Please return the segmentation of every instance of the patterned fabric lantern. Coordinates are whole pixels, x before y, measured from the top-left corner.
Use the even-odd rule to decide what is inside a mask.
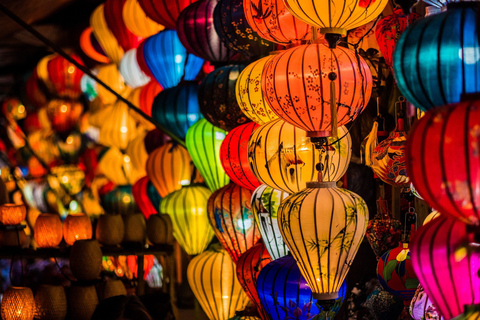
[[[67,312],[67,300],[63,286],[57,285],[40,285],[35,295],[35,319],[42,320],[62,320],[66,318]]]
[[[188,53],[181,43],[175,30],[166,30],[146,39],[139,47],[137,54],[137,59],[139,64],[143,71],[150,75],[151,74],[164,89],[176,86],[182,80],[190,81],[194,80],[203,65],[204,60],[192,54]],[[145,65],[149,70],[143,69]]]
[[[357,58],[353,50],[340,47],[332,49],[323,44],[311,44],[297,47],[281,52],[265,65],[262,77],[262,91],[273,111],[282,119],[306,131],[308,136],[315,137],[321,137],[330,136],[332,131],[336,129],[335,120],[339,127],[344,125],[356,118],[364,109],[370,98],[372,87],[372,78],[370,70],[363,58]],[[331,102],[336,103],[336,119],[332,119]],[[333,97],[330,92],[336,92]]]
[[[252,122],[237,127],[230,131],[223,142],[220,149],[220,157],[221,163],[226,173],[234,183],[240,186],[254,191],[260,184],[249,165],[248,152],[248,145],[249,139],[254,131],[258,126],[256,123]]]
[[[130,87],[135,88],[143,86],[150,82],[150,77],[143,72],[138,64],[137,59],[137,49],[135,48],[126,52],[120,62],[120,72],[123,77],[125,81]]]
[[[142,38],[137,36],[130,31],[125,24],[123,18],[123,11],[126,0],[107,0],[104,4],[104,10],[105,20],[109,29],[115,37],[118,43],[123,49],[126,52],[131,49],[138,47],[139,43],[141,42]]]
[[[409,312],[414,320],[423,320],[427,319],[434,320],[444,320],[444,318],[438,314],[438,312],[436,308],[431,301],[425,292],[423,286],[420,284],[417,289],[413,298],[410,305]]]
[[[166,89],[161,92],[155,97],[151,110],[152,117],[166,127],[174,134],[181,139],[185,139],[187,131],[191,126],[203,117],[200,111],[198,99],[198,85],[194,83],[189,83],[187,84],[182,84],[172,88]]]
[[[397,44],[393,59],[395,76],[399,88],[408,101],[418,108],[425,111],[434,107],[459,102],[462,94],[480,92],[480,80],[478,76],[480,69],[480,52],[476,20],[476,3],[465,3],[453,6],[447,11],[420,19],[405,30]]]
[[[176,29],[176,22],[181,12],[192,3],[197,0],[183,0],[165,1],[143,0],[138,0],[140,5],[148,17],[154,21],[164,26],[169,29]]]
[[[147,191],[149,179],[147,175],[137,181],[132,187],[132,193],[136,203],[147,220],[151,214],[152,215],[158,213],[157,208],[152,203],[148,195]]]
[[[282,190],[289,193],[297,192],[305,188],[307,182],[318,180],[318,167],[322,168],[322,181],[338,181],[345,173],[350,162],[352,141],[350,135],[345,127],[338,128],[338,135],[343,139],[327,138],[328,144],[318,151],[305,131],[281,120],[277,119],[263,125],[253,133],[249,141],[248,154],[251,168],[259,181],[275,189]]]
[[[193,3],[183,10],[177,20],[177,30],[179,38],[182,43],[188,51],[203,59],[213,62],[227,62],[237,53],[233,50],[229,49],[221,42],[218,34],[213,25],[214,20],[213,17],[214,10],[219,0],[201,0]]]
[[[47,116],[51,123],[53,129],[58,133],[70,133],[71,131],[77,124],[83,111],[83,105],[77,101],[69,100],[51,100],[47,106]]]
[[[41,213],[37,218],[35,222],[34,229],[34,236],[36,244],[40,248],[53,248],[59,245],[63,238],[63,226],[58,214]]]
[[[212,192],[228,184],[230,180],[228,176],[225,172],[220,161],[220,147],[226,135],[225,131],[214,126],[204,119],[202,119],[197,122],[187,131],[186,142],[186,146],[194,164],[206,181],[207,186],[209,187]]]
[[[299,268],[294,258],[289,255],[273,261],[263,267],[258,276],[257,281],[257,286],[260,300],[266,311],[270,316],[272,320],[294,319],[305,320],[312,319],[315,315],[319,314],[327,319],[333,319],[340,308],[345,298],[347,291],[346,281],[340,289],[339,296],[328,312],[323,310],[314,300],[311,289],[300,272]]]
[[[284,240],[298,264],[302,274],[313,292],[314,299],[323,300],[336,299],[339,295],[339,291],[364,236],[368,220],[368,207],[361,197],[350,191],[336,187],[335,182],[310,182],[305,189],[286,198],[282,203],[278,211],[279,226]]]
[[[235,275],[235,265],[224,249],[217,245],[192,259],[188,266],[187,272],[188,282],[195,296],[210,320],[225,320],[235,315],[236,309],[242,309],[248,304],[248,299],[238,281]]]
[[[154,35],[163,30],[164,30],[164,26],[155,22],[148,17],[146,15],[139,3],[139,0],[126,0],[125,5],[124,3],[122,14],[123,20],[127,28],[134,34],[140,37],[146,38],[150,36]]]
[[[24,204],[18,204],[6,203],[0,206],[0,222],[4,225],[17,225],[24,221],[26,217],[27,210]]]
[[[64,221],[63,231],[65,242],[70,246],[74,244],[76,240],[91,239],[92,237],[92,225],[90,219],[86,214],[82,213],[77,214],[73,213],[68,215]]]
[[[277,214],[278,208],[283,200],[289,195],[285,192],[274,189],[265,185],[261,185],[253,192],[251,200],[251,209],[260,232],[264,244],[271,257],[275,260],[287,255],[288,249],[282,238],[277,221]]]
[[[107,213],[127,215],[137,212],[137,208],[132,191],[132,187],[129,185],[123,185],[119,186],[105,194],[102,198],[102,205]]]
[[[412,130],[407,145],[407,170],[415,187],[427,203],[444,214],[461,219],[466,223],[477,224],[480,218],[480,195],[478,191],[478,182],[480,178],[480,101],[471,101],[432,110],[424,115],[417,123]],[[432,157],[435,161],[426,161],[425,156]]]
[[[63,57],[57,54],[47,62],[48,82],[47,88],[49,88],[52,93],[59,97],[64,98],[77,99],[81,94],[80,82],[84,73],[70,62]],[[84,64],[78,55],[73,54],[69,56],[82,65]]]
[[[10,287],[5,290],[1,304],[1,318],[5,320],[34,320],[34,313],[35,305],[33,293],[31,289],[27,287]]]
[[[241,255],[236,264],[236,269],[237,277],[244,290],[249,298],[253,303],[262,319],[266,320],[270,319],[259,299],[259,294],[257,290],[257,278],[262,268],[272,261],[272,259],[261,240],[258,243]]]
[[[210,197],[208,201],[208,211],[210,222],[218,239],[222,245],[229,253],[235,263],[241,255],[255,244],[261,236],[255,223],[253,215],[250,209],[250,201],[252,192],[233,183],[231,183],[226,186],[214,192]]]
[[[480,267],[480,253],[470,247],[472,235],[467,232],[467,225],[460,221],[441,215],[418,230],[411,245],[411,257],[414,270],[429,297],[441,315],[446,319],[450,319],[462,313],[465,305],[479,304],[480,299],[480,279],[477,274]]]
[[[149,155],[146,166],[147,174],[155,187],[162,198],[174,191],[179,190],[182,186],[189,185],[192,181],[192,176],[194,171],[194,167],[188,151],[183,147],[171,142],[169,142],[158,148]]]
[[[198,97],[201,112],[210,123],[226,131],[229,131],[241,124],[245,123],[249,120],[242,112],[237,103],[235,95],[235,87],[237,79],[244,66],[240,65],[230,65],[215,69],[215,70],[207,75],[202,81],[199,88]]]
[[[90,23],[93,33],[98,41],[102,49],[106,55],[113,63],[118,64],[123,56],[124,52],[123,48],[122,48],[112,32],[109,28],[106,21],[104,13],[104,4],[101,4],[94,10],[90,18]]]
[[[159,209],[160,213],[170,215],[173,225],[173,235],[183,249],[190,255],[196,255],[202,253],[207,247],[214,236],[214,234],[209,222],[207,214],[207,203],[208,199],[211,194],[210,190],[201,186],[187,186],[166,196],[161,202]]]

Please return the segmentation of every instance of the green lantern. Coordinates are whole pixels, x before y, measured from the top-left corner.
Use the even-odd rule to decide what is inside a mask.
[[[219,153],[220,147],[226,135],[226,131],[214,126],[205,119],[201,119],[188,129],[186,136],[186,147],[196,167],[205,179],[207,185],[212,192],[215,191],[228,184],[230,180],[226,174],[220,162]]]

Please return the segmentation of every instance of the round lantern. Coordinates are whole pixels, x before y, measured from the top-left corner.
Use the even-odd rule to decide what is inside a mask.
[[[34,313],[35,305],[33,293],[31,289],[27,287],[8,287],[3,294],[3,298],[1,304],[1,318],[4,320],[34,320]]]
[[[137,134],[137,129],[135,121],[130,115],[128,105],[121,101],[119,99],[114,105],[97,112],[98,120],[102,122],[100,128],[100,133],[98,142],[106,146],[114,146],[124,151],[127,147],[129,142],[135,138]]]
[[[125,24],[123,18],[123,12],[126,0],[107,0],[104,4],[104,13],[105,19],[107,26],[111,31],[116,39],[118,43],[123,49],[126,52],[132,48],[136,48],[142,39],[142,38],[137,36],[130,31]]]
[[[282,190],[289,193],[297,192],[305,188],[307,182],[318,180],[319,172],[317,168],[321,168],[322,181],[339,181],[347,170],[351,155],[352,141],[347,129],[343,126],[337,129],[339,138],[327,138],[327,145],[317,150],[305,131],[281,120],[276,119],[259,127],[252,135],[249,141],[248,154],[251,168],[259,181],[275,189]]]
[[[284,242],[278,226],[277,217],[278,208],[283,200],[289,195],[286,192],[274,189],[265,185],[261,185],[253,192],[251,200],[251,209],[254,216],[264,244],[271,257],[274,259],[278,259],[286,255],[289,250]]]
[[[68,295],[68,307],[67,312],[70,320],[80,320],[91,319],[92,316],[98,303],[98,296],[96,291],[95,286],[82,286],[74,285],[70,287]]]
[[[219,241],[228,252],[232,258],[235,263],[241,255],[255,244],[261,236],[255,223],[253,215],[250,209],[250,200],[253,193],[249,190],[232,183],[214,192],[210,197],[208,201],[208,213],[211,224]]]
[[[132,214],[124,215],[122,216],[124,224],[124,235],[123,242],[128,244],[131,243],[139,243],[144,245],[146,238],[146,231],[147,233],[146,225],[146,221],[144,216],[140,213],[134,213]]]
[[[193,3],[183,10],[179,16],[177,22],[177,30],[179,38],[182,43],[188,51],[203,59],[213,62],[224,62],[229,61],[235,55],[235,51],[227,48],[224,43],[221,42],[218,34],[214,27],[214,20],[213,16],[214,10],[219,0],[201,0]]]
[[[99,43],[102,49],[110,60],[116,64],[119,63],[124,53],[124,51],[115,37],[115,36],[109,28],[106,21],[104,11],[104,4],[101,4],[93,11],[90,20],[90,24],[95,38]]]
[[[195,83],[189,83],[187,84],[182,84],[172,88],[166,89],[161,92],[155,97],[151,110],[152,117],[171,131],[175,135],[181,139],[185,139],[187,131],[193,124],[203,117],[200,111],[198,99],[198,85]]]
[[[236,263],[236,269],[237,277],[244,290],[249,298],[253,303],[262,319],[269,320],[270,318],[266,312],[260,301],[258,292],[257,291],[257,278],[262,268],[272,261],[272,260],[264,244],[260,240],[258,243],[242,254]]]
[[[209,319],[214,320],[222,320],[227,319],[235,315],[236,309],[243,309],[249,301],[238,281],[235,275],[235,265],[225,250],[218,246],[214,246],[213,248],[204,252],[191,260],[188,266],[187,272],[188,282],[193,292]]]
[[[83,105],[77,101],[63,100],[51,100],[48,104],[46,109],[48,118],[50,120],[52,128],[58,133],[69,133],[77,124],[83,111]]]
[[[175,30],[166,30],[146,39],[139,47],[137,54],[137,59],[140,66],[144,72],[152,74],[159,84],[164,88],[170,88],[176,86],[182,80],[190,81],[195,79],[202,67],[204,62],[201,58],[189,53],[181,43]],[[143,69],[145,65],[148,70]]]
[[[97,77],[111,88],[124,97],[127,97],[130,92],[129,88],[125,84],[123,77],[115,64],[110,64],[103,66],[99,67]],[[98,96],[103,104],[108,105],[115,103],[117,101],[117,97],[112,93],[102,86],[97,85]]]
[[[85,181],[85,172],[76,165],[61,165],[51,169],[51,174],[48,175],[47,180],[51,188],[55,190],[59,190],[61,188],[69,194],[72,195],[78,194],[82,189],[84,185]]]
[[[172,244],[174,240],[173,233],[173,224],[171,219],[168,214],[156,214],[152,215],[148,218],[147,225],[147,236],[149,241],[155,245],[168,244]]]
[[[279,53],[265,65],[262,77],[262,91],[273,111],[282,119],[306,131],[309,137],[323,137],[330,136],[336,121],[338,126],[344,125],[356,118],[363,110],[369,101],[372,89],[372,78],[370,70],[363,58],[356,56],[354,51],[341,47],[331,49],[326,45],[317,43],[299,46]],[[331,120],[336,112],[336,119]],[[333,97],[330,92],[336,92]],[[336,108],[331,108],[333,103]]]
[[[26,217],[27,210],[24,204],[18,204],[6,203],[0,206],[0,222],[4,225],[17,225],[24,221]]]
[[[135,48],[126,52],[123,57],[120,63],[120,72],[124,79],[127,85],[133,88],[135,88],[143,86],[150,82],[150,77],[143,72],[138,64],[137,59],[137,49]]]
[[[97,221],[96,228],[96,238],[98,242],[105,246],[115,246],[120,245],[124,238],[125,228],[123,220],[121,215],[117,214],[107,214],[109,213],[100,215]]]
[[[177,20],[181,12],[192,3],[197,0],[184,0],[164,1],[142,0],[138,0],[140,5],[148,17],[154,21],[164,26],[169,29],[175,29]]]
[[[77,214],[72,213],[67,216],[64,221],[63,231],[65,242],[70,246],[74,244],[77,240],[88,239],[92,239],[92,225],[90,219],[87,215],[83,213]]]
[[[208,199],[211,194],[210,190],[201,186],[187,186],[170,194],[161,201],[159,209],[160,213],[170,215],[173,225],[173,235],[183,249],[190,255],[195,255],[204,251],[212,239],[214,235],[207,216],[207,203]]]
[[[480,279],[477,274],[480,267],[480,253],[469,246],[473,235],[467,232],[467,225],[460,221],[442,215],[418,229],[411,245],[411,257],[414,270],[429,297],[441,315],[446,319],[450,319],[462,313],[466,305],[478,304],[480,300]]]
[[[38,247],[41,248],[51,248],[55,247],[59,245],[63,238],[63,226],[59,216],[57,214],[41,213],[37,218],[35,222],[34,229],[34,237]]]
[[[79,280],[93,280],[99,278],[102,267],[102,252],[99,244],[97,240],[77,240],[73,245],[70,251],[70,268],[74,276]]]
[[[81,77],[85,74],[70,62],[63,57],[57,54],[47,62],[48,81],[49,85],[47,86],[53,94],[59,97],[64,98],[76,99],[79,98],[82,92],[80,86]],[[83,63],[79,56],[71,53],[70,57],[83,66]]]
[[[313,292],[313,298],[320,300],[329,300],[338,298],[340,288],[353,261],[364,236],[368,220],[368,207],[361,197],[350,191],[336,187],[335,182],[310,182],[305,189],[286,198],[282,203],[278,211],[278,219],[281,232],[284,240],[298,264],[302,273]]]
[[[347,290],[346,282],[345,281],[340,289],[339,296],[328,312],[323,310],[314,300],[311,289],[300,272],[299,268],[294,258],[290,254],[267,264],[260,272],[257,279],[257,287],[260,300],[265,310],[270,316],[270,320],[281,320],[290,318],[307,319],[312,319],[315,315],[319,314],[327,319],[333,319],[340,308],[346,296]]]
[[[229,182],[229,178],[225,172],[220,160],[220,148],[224,140],[226,135],[225,131],[214,126],[204,119],[201,119],[196,123],[187,131],[186,140],[186,146],[194,164],[201,174],[205,179],[207,185],[212,192],[228,184]]]
[[[137,181],[132,187],[132,192],[135,202],[138,206],[140,210],[144,215],[147,220],[150,216],[157,213],[157,208],[152,203],[148,195],[147,190],[149,180],[150,179],[146,176]]]
[[[127,291],[124,284],[123,283],[121,279],[113,280],[108,278],[96,285],[97,294],[100,301],[107,299],[111,297],[122,295],[126,296],[127,295]]]
[[[64,288],[58,285],[40,285],[35,295],[35,319],[42,320],[64,320],[66,316],[67,312],[67,301]]]
[[[254,191],[260,184],[249,164],[248,151],[248,145],[249,139],[254,131],[259,126],[255,123],[251,122],[240,126],[239,126],[230,131],[221,145],[220,152],[220,157],[221,163],[226,173],[234,183],[240,186]]]
[[[420,284],[417,289],[413,298],[410,303],[409,312],[411,316],[414,320],[423,320],[427,319],[440,320],[444,320],[444,318],[438,314],[438,311],[425,292],[423,286]]]
[[[109,213],[125,215],[133,213],[137,211],[137,205],[134,198],[132,188],[130,185],[124,185],[122,186],[118,186],[104,195],[101,200],[101,203],[105,211],[105,212]]]
[[[43,91],[40,89],[39,84],[39,80],[36,68],[34,68],[32,74],[28,79],[25,84],[25,93],[28,100],[30,102],[35,106],[33,107],[39,108],[43,106],[47,101],[46,97]]]
[[[478,81],[478,71],[480,67],[480,56],[477,25],[475,21],[476,17],[476,3],[455,4],[447,11],[420,19],[406,29],[397,44],[393,59],[395,76],[399,88],[406,98],[410,102],[416,107],[425,111],[434,107],[459,102],[463,94],[480,92],[480,81]]]
[[[458,218],[468,223],[477,224],[480,218],[480,195],[477,190],[480,177],[480,146],[479,142],[480,112],[480,101],[471,101],[432,110],[425,114],[417,123],[412,130],[407,145],[407,171],[415,187],[427,203],[444,214]],[[429,162],[425,157],[436,160]]]
[[[164,26],[155,22],[148,17],[146,15],[139,3],[139,0],[126,0],[124,5],[122,14],[123,20],[127,28],[134,34],[140,37],[146,38],[150,36],[154,35],[163,30],[164,30]]]

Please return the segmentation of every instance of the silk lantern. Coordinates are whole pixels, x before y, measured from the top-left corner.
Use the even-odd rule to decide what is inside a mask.
[[[262,268],[272,261],[272,259],[261,240],[258,243],[241,255],[236,264],[236,269],[237,277],[245,292],[257,310],[261,318],[265,320],[269,320],[270,318],[266,312],[260,301],[259,294],[257,291],[257,277]]]
[[[190,156],[187,150],[183,147],[173,142],[169,142],[158,148],[149,155],[146,166],[147,174],[160,195],[163,198],[173,191],[179,190],[183,186],[188,185],[192,182],[194,170],[194,167]]]
[[[452,5],[448,11],[427,17],[419,20],[407,28],[397,43],[396,49],[394,53],[394,72],[398,87],[408,101],[418,108],[425,111],[438,106],[460,102],[462,94],[480,92],[480,82],[478,78],[478,73],[480,69],[480,49],[478,39],[475,4],[462,3]]]
[[[124,22],[123,17],[123,12],[126,0],[107,0],[104,4],[104,10],[105,20],[109,29],[111,30],[117,41],[122,48],[126,52],[131,49],[138,47],[139,43],[141,42],[142,38],[135,35],[129,30]]]
[[[90,26],[85,28],[81,34],[79,39],[80,45],[81,50],[82,49],[83,53],[93,60],[100,63],[109,63],[112,61],[105,54],[103,50],[99,44],[93,32],[93,28]],[[102,20],[100,26],[105,25],[104,17],[102,17],[103,21]],[[110,32],[111,37],[115,37]]]
[[[148,155],[146,151],[144,140],[147,132],[140,132],[136,137],[129,142],[126,149],[126,153],[130,160],[133,166],[145,175],[146,175],[145,167],[147,159],[148,159]]]
[[[132,193],[135,200],[140,210],[144,215],[147,220],[150,215],[156,214],[158,212],[157,207],[154,206],[148,196],[147,191],[149,179],[147,175],[137,181],[132,187]]]
[[[462,313],[465,305],[478,304],[480,299],[480,280],[477,273],[480,267],[480,253],[469,247],[473,236],[467,230],[467,225],[460,221],[442,215],[418,229],[411,245],[411,257],[414,270],[429,297],[432,301],[441,315],[446,319],[450,319]]]
[[[126,0],[125,5],[124,3],[122,14],[123,20],[127,28],[134,34],[140,37],[146,38],[164,30],[164,25],[159,24],[147,17],[145,13],[140,5],[138,0]]]
[[[288,249],[284,242],[278,226],[277,216],[278,208],[283,200],[289,195],[286,192],[274,189],[265,185],[261,185],[253,192],[251,200],[251,209],[262,238],[264,244],[271,257],[275,260],[287,255]]]
[[[353,261],[364,236],[368,220],[368,207],[362,198],[350,191],[336,187],[335,182],[309,182],[306,189],[291,195],[282,202],[278,211],[278,219],[281,233],[284,240],[298,264],[302,274],[313,292],[313,298],[320,300],[332,300],[338,297],[340,288]]]
[[[2,319],[7,320],[34,320],[34,312],[35,306],[33,293],[31,289],[27,287],[8,287],[3,294],[3,298],[1,304],[1,315]]]
[[[92,237],[92,225],[90,219],[87,215],[83,213],[77,214],[68,214],[64,221],[63,231],[64,239],[67,244],[71,246],[78,240],[91,239]]]
[[[235,265],[225,250],[217,245],[190,260],[187,270],[187,274],[188,282],[195,296],[210,320],[225,320],[235,315],[236,309],[242,309],[248,304],[248,299],[238,281],[235,275]]]
[[[186,84],[181,84],[177,86],[163,90],[155,98],[151,110],[152,117],[171,131],[175,135],[181,139],[185,139],[187,131],[193,124],[203,117],[200,111],[198,99],[198,85],[194,83],[190,83]]]
[[[340,47],[332,49],[322,43],[299,46],[279,53],[265,65],[262,77],[262,91],[268,103],[274,112],[282,119],[306,131],[309,137],[323,137],[330,136],[337,126],[342,126],[356,118],[363,110],[369,101],[372,89],[372,78],[370,70],[363,58],[356,56],[354,51]]]
[[[114,146],[121,150],[125,150],[131,140],[137,136],[137,127],[135,121],[130,115],[128,105],[121,101],[119,99],[114,105],[106,108],[97,113],[98,121],[103,121],[100,128],[99,143],[100,143],[106,146]]]
[[[429,111],[418,122],[413,128],[407,142],[407,170],[412,179],[413,184],[428,204],[437,209],[443,214],[449,215],[470,224],[477,224],[480,217],[480,196],[478,189],[480,178],[480,143],[479,139],[480,115],[480,101],[468,101],[463,103],[452,105]],[[424,158],[427,154],[437,160],[428,162]]]
[[[27,210],[25,205],[21,204],[7,203],[0,205],[0,222],[4,225],[17,225],[24,221],[26,217]]]
[[[181,42],[188,52],[192,53],[201,58],[211,62],[225,62],[230,60],[237,52],[228,48],[221,42],[218,34],[214,27],[214,20],[213,16],[214,10],[219,0],[201,0],[192,3],[181,12],[176,23],[178,35]]]
[[[53,248],[59,245],[63,238],[63,226],[58,214],[41,213],[37,218],[35,222],[34,229],[34,236],[36,244],[40,248]]]
[[[66,134],[70,133],[77,124],[83,111],[83,105],[77,101],[69,100],[58,100],[56,99],[49,102],[46,109],[48,118],[51,123],[52,129],[61,134],[67,133]]]
[[[440,216],[440,213],[437,211],[433,210],[425,219],[422,225],[424,225],[436,218]]]
[[[63,57],[57,54],[47,62],[48,81],[51,86],[47,86],[55,96],[62,98],[73,99],[79,98],[81,94],[80,82],[84,73],[74,65]],[[83,65],[81,58],[77,55],[73,54],[69,56],[80,64]]]
[[[165,30],[144,40],[137,51],[137,59],[140,66],[145,73],[151,74],[164,89],[176,86],[182,80],[190,81],[195,79],[204,64],[204,60],[188,52],[181,43],[175,30]],[[143,69],[145,65],[149,70]]]
[[[129,88],[125,84],[125,82],[116,65],[114,64],[110,64],[103,66],[99,67],[97,77],[106,84],[112,89],[121,95],[126,98],[130,92]],[[117,97],[112,93],[102,86],[97,86],[98,96],[103,104],[108,105],[115,103],[117,101]]]
[[[142,87],[133,90],[128,97],[128,100],[149,116],[152,116],[152,107],[154,99],[163,89],[154,79]],[[135,112],[132,112],[132,117],[134,113],[139,123],[145,124],[145,120]],[[154,127],[150,122],[146,124]]]
[[[173,235],[183,249],[190,255],[196,255],[202,253],[207,247],[214,236],[214,234],[209,222],[207,210],[207,203],[208,199],[211,194],[210,190],[202,186],[186,186],[181,189],[171,193],[161,200],[159,212],[163,214],[168,214],[171,218],[173,226]]]
[[[143,86],[150,82],[150,77],[143,72],[138,64],[137,59],[137,49],[133,48],[125,53],[120,63],[119,68],[122,75],[125,81],[130,87],[135,88]]]
[[[254,191],[260,184],[249,164],[248,153],[248,145],[249,139],[254,131],[259,126],[255,123],[251,122],[239,126],[230,131],[221,145],[220,152],[220,157],[221,163],[226,173],[234,183],[240,186]]]
[[[276,119],[259,127],[252,135],[249,141],[248,154],[251,168],[259,181],[273,188],[290,193],[298,192],[306,187],[306,183],[310,181],[317,181],[319,172],[318,167],[322,170],[321,174],[323,181],[339,181],[346,171],[351,157],[352,142],[350,135],[345,127],[338,128],[339,139],[333,138],[327,138],[327,145],[317,150],[306,132],[280,119]]]
[[[145,174],[138,170],[132,165],[130,157],[123,153],[115,147],[111,147],[101,154],[98,160],[98,171],[102,173],[110,180],[117,185],[126,185],[134,183]]]
[[[215,191],[229,183],[229,178],[221,164],[220,155],[220,147],[225,138],[226,134],[225,131],[214,126],[204,119],[202,119],[197,122],[187,131],[186,140],[186,146],[194,164],[201,174],[205,179],[207,185],[211,191]]]
[[[102,205],[106,213],[126,215],[135,213],[137,211],[137,207],[133,193],[131,185],[124,185],[120,186],[117,186],[112,190],[103,195],[101,199]]]
[[[177,0],[165,2],[161,1],[145,0],[138,0],[140,5],[148,17],[154,21],[164,26],[169,29],[175,29],[178,17],[182,11],[192,3],[193,3],[197,0]]]
[[[101,4],[93,11],[90,17],[90,25],[95,36],[95,38],[99,43],[102,49],[106,55],[113,63],[118,64],[123,56],[124,51],[108,26],[107,22],[105,18],[104,9],[104,4]]]

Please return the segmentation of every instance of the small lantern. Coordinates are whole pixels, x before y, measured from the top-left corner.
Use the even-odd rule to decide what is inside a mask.
[[[123,295],[127,295],[127,291],[122,281],[118,279],[116,280],[108,279],[108,278],[104,281],[103,281],[97,285],[96,290],[97,288],[98,297],[100,301],[114,296]]]
[[[82,320],[91,319],[92,316],[98,303],[98,298],[95,286],[75,286],[70,287],[68,298],[68,312],[70,320]]]
[[[63,133],[67,134],[71,132],[77,124],[83,111],[83,106],[80,102],[72,100],[64,100],[56,99],[50,101],[47,106],[46,112],[49,120],[50,120],[52,128],[59,133]]]
[[[34,311],[35,305],[33,293],[31,289],[27,287],[10,287],[6,289],[3,295],[3,299],[1,303],[1,318],[4,320],[33,320],[34,316]]]
[[[173,226],[171,218],[168,214],[156,214],[152,215],[148,218],[147,225],[147,232],[148,240],[155,245],[160,244],[172,244],[174,240],[173,233]]]
[[[90,219],[86,214],[82,213],[77,214],[69,214],[66,218],[64,222],[64,228],[63,230],[65,242],[69,245],[73,245],[75,241],[85,239],[92,239],[92,225]]]
[[[123,215],[124,227],[125,232],[124,233],[124,237],[123,242],[128,243],[139,243],[144,244],[146,239],[146,223],[144,215],[140,213],[131,214]]]
[[[99,217],[97,222],[96,229],[96,239],[103,245],[110,246],[114,246],[119,245],[123,241],[125,232],[124,227],[124,223],[121,215],[117,214],[104,214]]]
[[[67,301],[64,288],[62,286],[52,285],[41,285],[38,289],[35,295],[35,319],[42,320],[64,320],[66,316],[67,312]]]
[[[79,280],[93,280],[99,278],[102,268],[102,252],[99,244],[97,240],[77,240],[73,245],[70,252],[70,268],[74,276]]]
[[[4,225],[15,225],[20,224],[24,219],[25,221],[27,211],[25,205],[21,204],[17,204],[7,203],[0,206],[0,222]]]
[[[51,248],[55,247],[59,245],[63,238],[63,226],[60,218],[57,214],[41,213],[37,218],[34,225],[34,237],[37,244],[39,248]]]

